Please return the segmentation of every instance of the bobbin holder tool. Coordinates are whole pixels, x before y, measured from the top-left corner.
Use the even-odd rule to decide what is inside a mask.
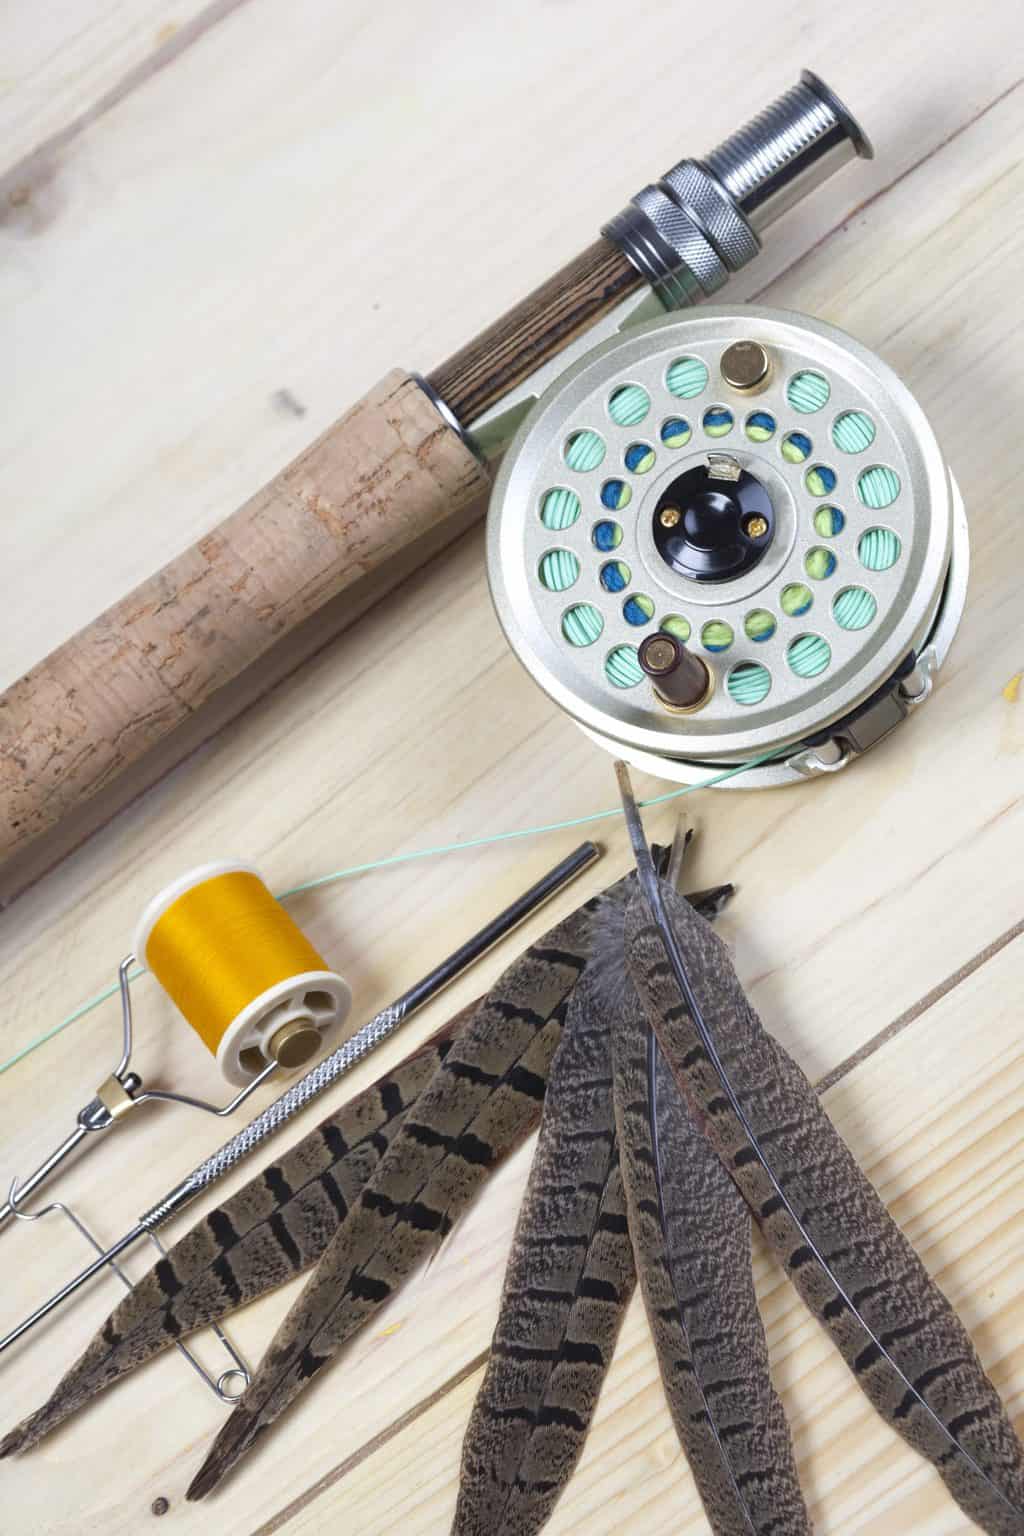
[[[805,71],[800,82],[701,160],[682,160],[605,224],[601,238],[426,378],[395,369],[234,515],[35,667],[0,697],[0,902],[6,901],[150,783],[361,612],[355,581],[375,573],[376,588],[392,584],[459,534],[480,511],[489,482],[488,463],[500,455],[525,412],[553,375],[583,350],[653,312],[688,306],[713,295],[759,251],[763,230],[811,189],[871,146],[844,106],[818,77]]]
[[[170,1101],[220,1117],[231,1115],[274,1071],[294,1069],[311,1059],[344,1022],[352,996],[346,983],[323,959],[252,868],[234,863],[206,863],[181,876],[150,900],[137,926],[134,950],[120,962],[117,979],[122,1011],[122,1053],[117,1065],[78,1114],[75,1128],[26,1180],[13,1179],[6,1204],[0,1208],[0,1228],[77,1148],[123,1121],[129,1112],[147,1103]],[[216,1060],[222,1074],[239,1091],[222,1106],[180,1091],[144,1088],[141,1077],[131,1067],[134,1037],[131,986],[138,955]]]
[[[45,1183],[86,1140],[121,1123],[128,1112],[148,1103],[171,1102],[185,1105],[219,1117],[230,1116],[278,1069],[278,1062],[271,1061],[227,1102],[219,1106],[200,1098],[175,1091],[145,1088],[141,1077],[130,1068],[134,1042],[130,974],[136,963],[135,954],[130,954],[121,961],[117,972],[122,1009],[123,1044],[121,1057],[116,1067],[100,1085],[95,1094],[79,1111],[74,1129],[33,1173],[23,1180],[13,1179],[7,1200],[0,1208],[0,1229],[17,1211],[17,1206]]]
[[[407,1019],[600,858],[601,848],[587,840],[399,997],[359,1029],[347,1041],[284,1092],[222,1146],[203,1161],[140,1218],[137,1224],[105,1251],[66,1207],[47,1207],[62,1209],[99,1252],[96,1259],[0,1340],[1,1354],[105,1268],[114,1266],[124,1252],[148,1236],[155,1241],[155,1231],[231,1169],[390,1036]],[[194,1359],[188,1361],[223,1398],[231,1395],[222,1389],[223,1377],[212,1383]],[[229,1377],[244,1369],[238,1361],[225,1375]],[[220,1339],[234,1359],[230,1341]]]

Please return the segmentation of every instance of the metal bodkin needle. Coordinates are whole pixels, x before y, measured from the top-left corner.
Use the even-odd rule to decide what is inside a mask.
[[[406,992],[356,1032],[352,1037],[283,1093],[140,1218],[136,1225],[0,1340],[2,1353],[104,1268],[140,1240],[148,1236],[236,1164],[395,1031],[399,1025],[599,858],[601,849],[586,841]]]

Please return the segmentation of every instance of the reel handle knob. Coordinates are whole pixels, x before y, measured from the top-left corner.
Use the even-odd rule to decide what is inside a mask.
[[[713,689],[713,675],[705,663],[674,636],[661,632],[647,636],[638,649],[638,661],[643,671],[651,678],[655,694],[666,708],[683,713],[695,712],[707,702]]]

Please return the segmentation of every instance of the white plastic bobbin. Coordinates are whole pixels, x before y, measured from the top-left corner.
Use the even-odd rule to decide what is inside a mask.
[[[351,1006],[351,989],[339,973],[329,970],[308,939],[272,895],[256,868],[241,862],[211,862],[184,873],[155,896],[145,907],[135,932],[134,954],[154,975],[207,1047],[215,1053],[218,1067],[228,1083],[243,1088],[272,1062],[289,1071],[296,1070],[318,1053],[325,1041],[339,1033]],[[255,915],[261,910],[280,935],[282,950],[294,949],[296,970],[267,982],[267,957],[248,949],[238,966],[251,965],[257,991],[232,1017],[189,1017],[188,1002],[197,1014],[193,992],[183,992],[176,967],[149,953],[152,936],[169,910],[191,891],[232,873],[250,875],[260,884],[250,888]],[[238,914],[225,911],[225,933],[204,933],[204,939],[234,945],[244,942]]]

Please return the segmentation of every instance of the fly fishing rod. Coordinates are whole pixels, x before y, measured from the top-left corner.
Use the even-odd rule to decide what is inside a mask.
[[[369,573],[391,583],[463,531],[489,487],[489,472],[532,403],[555,375],[582,352],[652,314],[684,309],[720,292],[730,277],[758,255],[764,230],[815,187],[854,157],[872,155],[866,136],[834,93],[815,75],[805,71],[798,83],[702,159],[683,159],[606,223],[598,239],[514,308],[425,377],[395,369],[244,506],[17,681],[0,698],[0,903],[26,885],[359,612],[354,584]]]

